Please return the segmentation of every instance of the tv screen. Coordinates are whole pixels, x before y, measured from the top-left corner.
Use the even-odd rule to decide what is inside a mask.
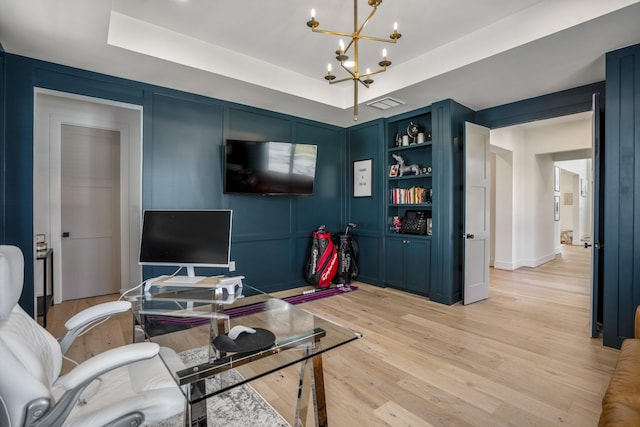
[[[140,265],[173,265],[187,267],[188,275],[193,276],[193,267],[228,267],[230,258],[232,210],[146,210],[143,215],[143,221],[141,245],[139,261]]]
[[[310,144],[302,144],[282,142],[267,142],[232,140],[226,140],[225,144],[224,181],[224,193],[239,193],[285,195],[313,195],[317,154],[317,146]]]

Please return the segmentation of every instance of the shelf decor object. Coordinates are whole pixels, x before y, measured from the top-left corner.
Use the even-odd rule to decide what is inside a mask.
[[[325,79],[331,84],[352,80],[354,84],[354,121],[357,121],[358,111],[358,85],[359,83],[368,88],[373,82],[372,75],[384,72],[391,63],[387,58],[387,51],[383,48],[382,55],[382,59],[377,63],[381,68],[371,71],[368,67],[364,73],[360,73],[359,60],[359,40],[366,40],[390,43],[396,43],[401,36],[398,32],[397,21],[394,25],[394,28],[388,39],[364,35],[362,33],[368,23],[372,18],[383,0],[368,0],[368,4],[373,8],[371,12],[362,24],[358,28],[358,15],[357,0],[354,0],[354,25],[352,33],[318,29],[319,23],[315,18],[315,9],[311,9],[311,20],[307,21],[307,26],[314,32],[332,35],[347,37],[351,39],[345,48],[344,40],[340,39],[339,43],[339,47],[336,51],[336,59],[340,65],[350,76],[336,80],[336,76],[332,74],[332,67],[329,63]],[[347,54],[353,45],[354,60],[350,61]]]

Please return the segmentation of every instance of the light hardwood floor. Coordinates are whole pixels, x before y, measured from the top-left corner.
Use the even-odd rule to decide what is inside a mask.
[[[556,260],[534,269],[522,268],[513,272],[491,269],[490,299],[467,306],[459,304],[448,306],[430,302],[427,298],[359,283],[357,291],[303,304],[303,308],[363,333],[365,338],[325,353],[324,363],[329,419],[332,426],[596,426],[602,399],[619,351],[602,346],[602,339],[590,339],[589,308],[590,251],[581,247],[565,247]],[[83,360],[110,347],[132,341],[129,315],[118,315],[81,338],[69,353],[72,358]],[[250,383],[288,420],[294,415],[299,367],[295,366]],[[62,335],[62,322],[79,309],[113,297],[109,296],[61,303],[49,311],[49,329],[57,336]]]

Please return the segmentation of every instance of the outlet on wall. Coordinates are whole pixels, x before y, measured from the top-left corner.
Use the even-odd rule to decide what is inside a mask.
[[[236,268],[235,261],[230,261],[229,264],[229,271],[232,272],[236,270]]]

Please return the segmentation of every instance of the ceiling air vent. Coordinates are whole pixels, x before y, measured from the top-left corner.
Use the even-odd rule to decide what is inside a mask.
[[[366,104],[369,106],[381,110],[385,110],[399,106],[405,104],[405,102],[389,97],[385,97]]]

